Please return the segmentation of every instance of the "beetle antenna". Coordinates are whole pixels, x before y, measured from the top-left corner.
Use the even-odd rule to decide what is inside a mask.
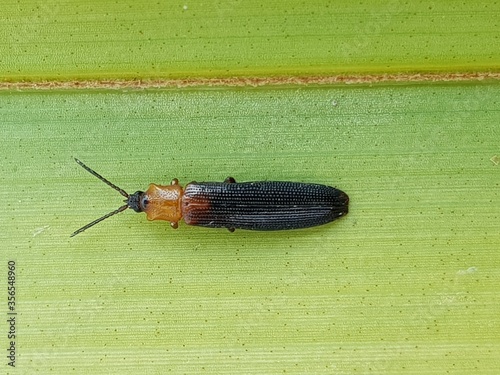
[[[112,188],[119,192],[123,197],[129,198],[129,194],[122,189],[117,186],[96,172],[86,165],[81,161],[75,157],[75,161],[86,170],[91,174],[98,178],[98,179],[102,181]]]
[[[91,222],[79,229],[72,233],[70,237],[73,237],[80,233],[81,233],[91,227],[108,218],[125,210],[129,207],[127,203],[116,210],[115,210]]]
[[[70,237],[73,237],[82,232],[104,220],[114,215],[124,211],[129,207],[129,202],[127,198],[126,202],[128,203],[119,208],[91,222],[79,229],[72,233]],[[123,196],[130,199],[130,195],[122,189],[117,186],[90,168],[81,161],[75,157],[75,160],[80,166],[115,190],[117,191]]]

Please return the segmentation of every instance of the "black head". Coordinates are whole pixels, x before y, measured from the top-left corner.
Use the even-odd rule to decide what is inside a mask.
[[[140,191],[136,191],[135,193],[129,196],[127,200],[124,201],[127,202],[128,207],[132,209],[136,212],[143,212],[142,208],[140,203],[143,196],[144,192]]]

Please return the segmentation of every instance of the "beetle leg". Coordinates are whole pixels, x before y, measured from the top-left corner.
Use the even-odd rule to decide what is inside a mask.
[[[234,183],[237,181],[232,177],[228,177],[223,181],[226,183]]]
[[[171,222],[170,225],[173,229],[177,229],[178,227],[178,222]]]

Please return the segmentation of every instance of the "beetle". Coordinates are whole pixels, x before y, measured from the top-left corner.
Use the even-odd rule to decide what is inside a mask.
[[[226,228],[231,231],[239,229],[265,231],[299,229],[316,226],[328,223],[344,216],[348,213],[349,196],[341,190],[329,186],[318,184],[281,181],[263,181],[238,183],[230,176],[223,182],[191,182],[183,188],[177,179],[173,179],[170,185],[150,184],[147,190],[129,194],[75,158],[76,162],[87,171],[117,191],[126,198],[123,206],[93,221],[72,233],[71,238],[102,221],[129,208],[137,212],[145,212],[148,220],[164,220],[169,222],[173,228],[177,228],[179,220],[184,219],[185,224],[213,228]]]

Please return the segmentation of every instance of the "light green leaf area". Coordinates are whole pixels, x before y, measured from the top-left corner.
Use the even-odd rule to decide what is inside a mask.
[[[500,58],[499,35],[500,3],[491,1],[442,2],[392,0],[379,2],[357,1],[292,0],[271,2],[258,0],[238,1],[159,1],[129,0],[112,2],[99,0],[79,1],[30,0],[22,1],[7,0],[2,2],[2,13],[0,17],[0,73],[2,81],[34,81],[45,80],[177,78],[254,76],[321,75],[417,72],[498,71]]]
[[[500,208],[500,86],[486,83],[474,85],[416,85],[286,88],[131,91],[75,91],[1,92],[0,107],[2,144],[0,170],[3,209],[0,214],[3,305],[2,348],[7,349],[7,260],[16,261],[16,370],[7,367],[5,353],[1,366],[10,373],[163,374],[167,373],[266,374],[471,374],[495,374],[500,366],[499,222]],[[163,221],[148,222],[143,215],[128,211],[107,220],[70,240],[71,232],[121,205],[123,197],[75,164],[75,156],[128,192],[146,189],[150,182],[167,183],[176,176],[183,185],[191,181],[220,181],[231,175],[239,181],[276,180],[323,183],[345,190],[352,199],[348,216],[325,226],[303,230],[276,232],[227,231],[182,225],[176,231]]]

